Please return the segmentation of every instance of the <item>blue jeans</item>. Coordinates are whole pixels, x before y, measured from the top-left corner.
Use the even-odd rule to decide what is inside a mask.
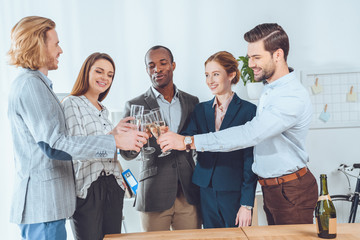
[[[65,218],[60,220],[42,223],[30,224],[19,224],[19,225],[21,232],[21,239],[24,240],[66,240],[67,236],[65,226]]]

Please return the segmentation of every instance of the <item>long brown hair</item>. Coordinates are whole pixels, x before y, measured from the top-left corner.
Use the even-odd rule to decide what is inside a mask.
[[[234,72],[236,73],[235,77],[231,80],[231,84],[235,84],[238,83],[240,76],[240,72],[238,68],[238,62],[231,53],[230,53],[226,51],[221,51],[212,55],[206,60],[205,65],[205,67],[207,63],[211,61],[214,61],[218,63],[224,68],[228,75]]]
[[[89,73],[91,68],[96,61],[100,59],[104,59],[108,61],[112,64],[114,71],[114,73],[112,79],[113,81],[115,74],[115,64],[113,60],[108,54],[96,52],[87,57],[87,58],[84,62],[80,70],[79,74],[71,92],[70,95],[76,96],[80,96],[85,94],[89,89]],[[98,100],[100,102],[105,99],[112,85],[112,82],[110,86],[105,92],[104,92],[99,95]]]
[[[24,68],[29,68],[33,70],[37,70],[41,67],[46,66],[47,57],[46,53],[47,45],[47,38],[46,33],[50,30],[55,29],[55,22],[50,19],[42,17],[36,16],[30,16],[22,18],[12,29],[11,34],[11,46],[8,54],[10,58],[9,63],[11,65],[20,66]]]

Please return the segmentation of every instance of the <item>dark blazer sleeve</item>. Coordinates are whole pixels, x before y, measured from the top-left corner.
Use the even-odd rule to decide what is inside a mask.
[[[200,105],[201,104],[197,104],[194,109],[194,111],[190,114],[189,121],[185,129],[179,134],[186,136],[192,136],[199,133],[198,131],[197,116],[197,112],[199,111]]]

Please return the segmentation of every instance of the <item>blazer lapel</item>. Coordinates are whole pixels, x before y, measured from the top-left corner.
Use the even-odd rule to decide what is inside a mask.
[[[229,127],[232,121],[237,114],[240,109],[241,105],[241,100],[237,95],[235,92],[232,100],[229,105],[222,123],[220,127],[220,130],[225,129]]]
[[[144,99],[147,104],[150,110],[151,109],[159,108],[159,106],[157,102],[154,94],[151,89],[151,86],[148,91],[145,93],[145,97]]]
[[[208,127],[209,132],[215,132],[215,108],[213,108],[213,104],[215,99],[215,96],[212,101],[209,101],[205,103],[205,107],[204,109],[205,113],[206,123]]]
[[[62,110],[62,106],[58,98],[55,93],[46,82],[46,81],[40,73],[36,72],[37,75],[42,81],[49,90],[54,97],[61,108]]]
[[[179,99],[181,107],[181,118],[180,123],[178,128],[177,133],[181,133],[180,132],[183,128],[186,121],[187,117],[190,113],[189,112],[189,107],[188,109],[189,103],[188,105],[188,100],[180,90],[178,90],[179,95]]]

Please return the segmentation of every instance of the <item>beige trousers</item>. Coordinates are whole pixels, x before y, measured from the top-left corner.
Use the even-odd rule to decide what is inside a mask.
[[[142,230],[146,232],[151,231],[179,230],[190,229],[197,229],[201,228],[201,221],[196,206],[189,204],[186,199],[182,191],[178,195],[175,201],[173,206],[169,209],[161,212],[140,212],[140,216],[141,220]]]

